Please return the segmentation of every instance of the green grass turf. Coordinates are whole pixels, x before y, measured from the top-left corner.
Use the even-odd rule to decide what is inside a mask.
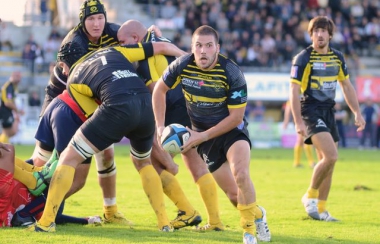
[[[269,227],[272,233],[272,243],[306,243],[315,244],[326,243],[369,244],[380,243],[380,212],[379,208],[380,192],[380,151],[359,151],[355,149],[343,149],[339,151],[339,160],[336,167],[327,208],[333,216],[340,219],[340,222],[330,223],[311,220],[307,217],[300,200],[308,186],[312,170],[306,166],[302,168],[292,168],[292,161],[293,153],[291,149],[252,149],[251,176],[256,187],[258,203],[267,209]],[[118,169],[117,190],[117,198],[119,209],[136,224],[132,230],[128,227],[109,225],[99,227],[74,225],[58,225],[56,233],[30,233],[18,228],[4,228],[0,230],[0,243],[139,243],[198,243],[202,244],[237,243],[242,243],[242,231],[239,225],[239,213],[230,203],[225,195],[219,190],[220,211],[223,222],[227,227],[225,232],[199,233],[190,228],[180,230],[173,233],[162,233],[157,230],[155,216],[142,189],[140,178],[129,158],[129,149],[125,146],[116,146],[116,160]],[[97,182],[96,167],[92,165],[86,186],[79,192],[66,201],[65,213],[77,216],[102,215],[102,201],[101,192]],[[197,188],[178,155],[175,159],[180,166],[178,178],[185,192],[193,205],[203,215],[204,223],[207,218],[205,209],[198,193]],[[16,155],[25,160],[31,155],[33,148],[29,146],[16,146]],[[175,218],[176,210],[173,204],[166,197],[167,212],[170,218]],[[365,190],[353,190],[357,186],[364,186],[371,189]]]

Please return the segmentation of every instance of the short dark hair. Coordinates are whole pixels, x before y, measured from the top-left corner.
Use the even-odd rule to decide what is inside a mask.
[[[329,18],[326,16],[317,16],[310,20],[308,27],[308,32],[310,36],[312,36],[313,30],[317,28],[322,28],[327,29],[330,36],[332,37],[335,29],[335,25],[333,21]]]
[[[202,36],[205,35],[213,35],[217,44],[219,43],[219,35],[217,31],[213,28],[211,26],[205,25],[203,25],[199,27],[194,31],[193,36],[196,35]]]

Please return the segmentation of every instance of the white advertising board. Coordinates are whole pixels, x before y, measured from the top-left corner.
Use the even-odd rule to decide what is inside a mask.
[[[248,96],[248,100],[255,101],[255,100],[268,101],[288,101],[289,97],[290,74],[286,73],[274,74],[276,73],[244,73],[247,82]],[[336,95],[336,102],[343,102],[343,95],[340,86],[337,86]]]

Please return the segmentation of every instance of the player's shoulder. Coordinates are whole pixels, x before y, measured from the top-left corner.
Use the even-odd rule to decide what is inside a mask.
[[[105,30],[104,28],[105,33],[113,35],[117,35],[118,29],[119,31],[120,26],[119,24],[107,22],[105,26]]]
[[[313,46],[310,46],[304,49],[294,56],[293,61],[293,65],[297,65],[304,64],[304,65],[309,62],[311,53],[313,48],[311,47]]]
[[[343,59],[344,57],[344,56],[343,52],[340,51],[335,48],[331,47],[330,46],[330,51],[340,59]]]
[[[240,69],[239,68],[238,64],[234,61],[226,56],[227,55],[221,54],[219,52],[218,57],[218,63],[223,66],[231,65],[235,68],[236,68]]]
[[[67,43],[71,42],[75,42],[81,45],[82,46],[87,46],[88,42],[88,38],[84,32],[80,27],[81,26],[78,26],[74,28],[66,35],[61,44],[61,46],[65,45]]]
[[[173,62],[171,63],[174,64],[176,66],[185,67],[191,63],[193,60],[194,62],[194,55],[192,54],[186,54],[184,55],[183,55],[179,57]]]

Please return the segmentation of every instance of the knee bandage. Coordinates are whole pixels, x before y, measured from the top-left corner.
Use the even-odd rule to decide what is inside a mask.
[[[130,153],[134,158],[135,158],[139,160],[143,160],[149,158],[151,153],[151,149],[152,150],[151,148],[148,152],[142,153],[138,152],[133,148],[131,146]]]
[[[85,159],[89,158],[96,153],[95,150],[90,147],[87,142],[85,142],[83,138],[76,133],[73,137],[70,142],[71,146]]]
[[[95,154],[96,166],[97,166],[98,176],[102,178],[105,178],[116,174],[116,164],[114,161],[114,157],[110,158],[110,160],[107,160],[104,156],[104,152],[105,150],[113,148],[113,145],[111,145],[111,146],[103,151],[99,152],[100,153]]]
[[[45,162],[47,162],[50,158],[52,154],[52,152],[44,150],[38,146],[36,146],[32,156],[33,160],[35,158],[37,158]]]

